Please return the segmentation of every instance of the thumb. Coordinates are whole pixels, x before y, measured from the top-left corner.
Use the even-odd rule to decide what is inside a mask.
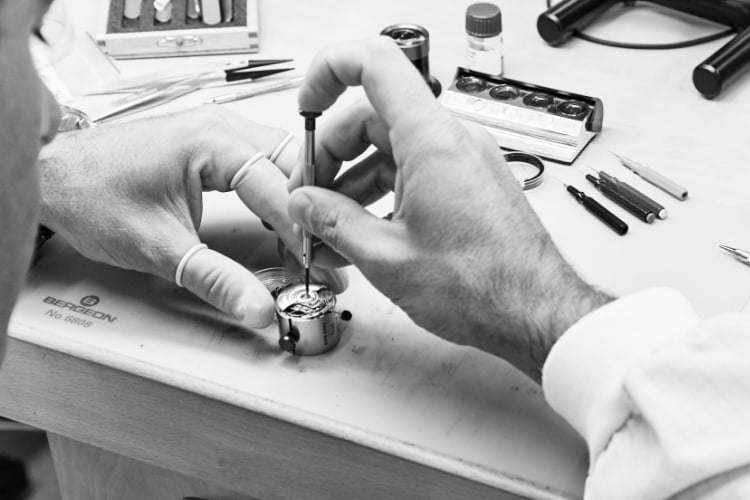
[[[237,319],[245,326],[251,328],[265,327],[273,321],[274,313],[274,302],[270,293],[254,274],[236,262],[225,256],[206,247],[200,247],[191,255],[187,255],[182,271],[181,284],[200,298]]]
[[[384,260],[401,246],[398,229],[401,225],[380,219],[366,210],[351,198],[323,188],[311,186],[305,186],[294,190],[290,196],[288,207],[290,217],[298,224],[318,237],[331,248],[356,266],[362,268],[368,264]]]

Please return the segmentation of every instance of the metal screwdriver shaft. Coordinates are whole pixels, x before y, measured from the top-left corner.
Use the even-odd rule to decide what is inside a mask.
[[[746,265],[750,265],[750,251],[744,250],[737,248],[732,247],[725,245],[719,245],[719,247],[728,252],[733,256],[739,261]]]
[[[305,147],[303,177],[302,182],[304,186],[308,186],[315,185],[315,119],[322,114],[318,112],[302,111],[300,113],[305,119]],[[305,292],[309,297],[310,268],[313,255],[312,236],[308,231],[303,230],[302,262],[305,269]]]

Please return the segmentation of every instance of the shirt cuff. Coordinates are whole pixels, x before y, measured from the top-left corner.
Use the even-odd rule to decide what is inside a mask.
[[[616,430],[624,424],[630,413],[623,387],[623,380],[630,367],[640,359],[650,354],[656,347],[682,334],[698,322],[698,317],[688,301],[678,292],[669,288],[654,288],[616,300],[586,315],[568,329],[553,347],[543,368],[543,389],[549,405],[580,433],[587,443],[593,464]]]

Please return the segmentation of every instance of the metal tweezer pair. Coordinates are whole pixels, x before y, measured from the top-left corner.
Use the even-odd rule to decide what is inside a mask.
[[[115,102],[111,108],[91,120],[95,123],[102,123],[112,119],[148,109],[161,105],[209,85],[255,80],[294,69],[292,68],[279,68],[259,70],[253,69],[265,66],[288,62],[291,59],[267,59],[265,60],[250,60],[234,65],[224,65],[195,73],[166,76],[147,82],[89,93],[89,95],[100,94],[127,93],[131,94]]]

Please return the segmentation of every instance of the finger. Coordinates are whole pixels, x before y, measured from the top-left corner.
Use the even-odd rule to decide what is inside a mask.
[[[200,298],[237,319],[247,328],[256,328],[265,327],[274,320],[274,301],[267,289],[249,270],[218,252],[205,248],[194,253],[186,262],[181,274],[182,285]]]
[[[277,161],[282,162],[284,175],[289,175],[295,164],[297,148],[299,144],[296,139],[283,129],[261,125],[229,111],[221,111],[216,107],[210,105],[199,108],[196,112],[197,116],[191,116],[191,120],[199,120],[206,125],[198,136],[192,150],[191,166],[199,173],[202,187],[211,190],[227,191],[233,178],[241,166],[256,153],[260,152],[264,157],[269,158],[286,139],[292,137],[277,155]]]
[[[379,151],[374,153],[349,169],[333,182],[331,189],[356,201],[363,206],[368,206],[394,190],[397,168],[391,156]]]
[[[268,159],[277,166],[287,177],[291,176],[297,164],[298,154],[302,147],[303,142],[301,138],[290,134],[288,142],[281,141]]]
[[[264,125],[250,120],[235,112],[213,105],[206,105],[210,113],[221,115],[218,119],[226,121],[240,138],[241,136],[248,144],[252,144],[254,148],[264,153],[266,157],[270,157],[277,147],[290,133],[283,129]]]
[[[281,171],[270,161],[256,153],[254,162],[248,163],[239,170],[232,181],[231,186],[245,205],[254,213],[271,226],[287,246],[294,247],[301,245],[301,241],[294,232],[292,222],[287,213],[287,207],[289,195],[287,188],[287,179]]]
[[[396,179],[397,168],[392,158],[381,151],[377,151],[348,169],[329,185],[316,182],[317,186],[329,188],[353,199],[364,206],[368,206],[394,190]],[[289,191],[301,185],[301,176],[299,168],[289,180],[287,184]]]
[[[393,139],[410,143],[426,142],[440,124],[436,122],[435,117],[450,117],[448,111],[441,107],[435,99],[419,73],[404,55],[392,39],[384,37],[378,37],[362,42],[335,46],[320,53],[313,61],[298,94],[298,101],[301,109],[311,111],[325,111],[348,86],[362,85],[370,101],[380,117],[385,121]]]
[[[391,149],[387,129],[384,122],[378,117],[370,103],[364,100],[360,100],[355,105],[324,119],[318,121],[319,125],[316,134],[316,184],[325,187],[330,185],[340,169],[342,162],[355,159],[373,145],[379,149],[390,153]],[[301,184],[301,174],[303,163],[303,155],[299,153],[297,167],[291,177],[289,185],[292,190]]]
[[[288,215],[287,208],[289,194],[286,188],[286,177],[265,158],[259,158],[256,162],[238,173],[237,180],[238,184],[234,186],[238,195],[246,206],[263,220],[272,226],[285,246],[291,248],[301,248],[302,242],[301,234],[294,230],[294,225]],[[320,251],[316,256],[325,266],[314,266],[311,271],[314,277],[331,288],[334,292],[339,293],[346,289],[348,283],[345,273],[335,270],[342,265],[331,265],[330,251]],[[301,267],[301,252],[289,254],[297,261]]]
[[[398,259],[408,253],[401,250],[405,240],[402,225],[379,219],[364,209],[356,202],[342,195],[329,190],[317,187],[301,187],[291,193],[289,203],[289,213],[293,220],[305,229],[316,235],[330,247],[358,267],[365,268],[371,263]]]

